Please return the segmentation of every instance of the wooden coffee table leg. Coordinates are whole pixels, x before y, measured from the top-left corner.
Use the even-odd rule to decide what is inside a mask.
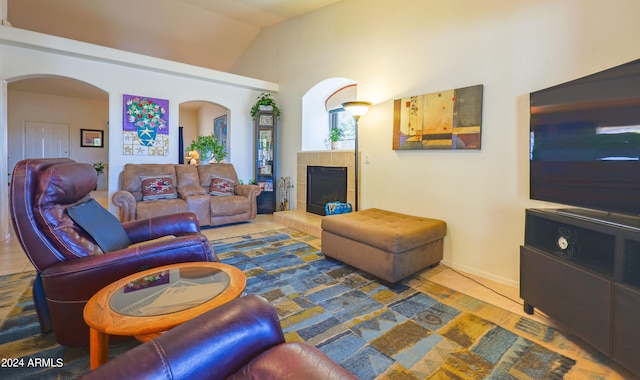
[[[108,334],[103,333],[92,328],[90,328],[90,369],[92,370],[107,362],[108,360],[108,340],[109,342]]]

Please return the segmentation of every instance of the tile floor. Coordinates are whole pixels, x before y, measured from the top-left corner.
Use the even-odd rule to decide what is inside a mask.
[[[522,305],[517,288],[498,283],[473,275],[456,271],[443,264],[419,274],[424,278],[477,298],[516,313],[524,314]],[[317,215],[294,211],[277,212],[273,215],[259,215],[254,222],[214,228],[203,229],[203,233],[211,239],[216,239],[284,228],[289,227],[319,238],[321,230],[320,225],[321,217]],[[1,242],[0,255],[0,275],[3,275],[33,270],[32,265],[23,251],[11,229],[11,238],[7,241]],[[106,192],[98,191],[93,194],[94,198],[103,205],[107,203]],[[553,323],[536,310],[536,314],[531,317],[545,323]]]
[[[466,273],[461,272],[441,264],[436,267],[424,271],[418,275],[423,278],[469,295],[486,302],[518,314],[525,315],[519,293],[518,288],[499,283]],[[259,215],[255,221],[228,226],[204,229],[201,231],[210,239],[215,239],[287,228],[292,228],[319,238],[321,230],[320,225],[321,217],[315,215],[292,211],[274,213],[274,215]],[[28,259],[11,231],[11,238],[7,241],[1,242],[0,255],[0,275],[9,274],[33,270],[33,266]],[[557,325],[542,313],[536,310],[534,315],[526,315],[530,318],[551,326]],[[104,205],[107,201],[105,192],[94,192],[94,198]],[[320,238],[309,243],[313,245],[321,245]]]

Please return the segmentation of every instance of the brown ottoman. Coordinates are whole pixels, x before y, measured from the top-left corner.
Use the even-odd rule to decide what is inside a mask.
[[[325,256],[336,259],[371,274],[388,283],[393,284],[427,267],[437,265],[443,256],[443,238],[446,232],[446,223],[441,220],[412,216],[373,208],[351,213],[327,216],[322,218],[322,251]]]

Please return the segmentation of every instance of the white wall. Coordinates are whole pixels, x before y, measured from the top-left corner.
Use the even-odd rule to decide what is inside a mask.
[[[360,121],[360,150],[370,155],[371,163],[361,167],[361,204],[362,208],[375,207],[446,220],[449,228],[445,241],[445,264],[503,282],[517,284],[519,275],[519,246],[524,241],[524,208],[546,205],[528,200],[528,96],[530,92],[614,66],[640,57],[640,23],[636,22],[640,11],[640,0],[614,0],[608,3],[597,0],[499,0],[467,1],[406,0],[400,3],[381,0],[344,0],[323,9],[264,30],[232,70],[236,73],[279,82],[280,90],[276,97],[282,110],[281,125],[281,175],[296,178],[295,153],[301,149],[301,104],[303,95],[316,84],[328,78],[346,77],[358,83],[358,99],[375,102],[373,108]],[[482,149],[477,151],[392,151],[393,99],[457,88],[484,84]]]
[[[238,153],[232,161],[240,177],[250,178],[253,168],[253,126],[249,111],[259,93],[263,91],[277,91],[278,86],[273,83],[157,59],[8,27],[0,27],[0,129],[0,141],[3,153],[7,151],[7,82],[34,75],[57,75],[84,81],[108,93],[109,147],[109,193],[113,193],[117,187],[118,174],[123,168],[125,163],[168,163],[177,162],[178,139],[178,104],[192,100],[207,101],[223,105],[230,110],[229,124],[235,127],[230,149],[235,152],[247,152],[246,156]],[[132,94],[169,100],[169,156],[135,156],[122,154],[122,94]],[[8,236],[7,202],[8,192],[5,180],[0,186],[0,236]],[[6,178],[7,157],[3,154],[0,160],[0,177]],[[116,212],[112,204],[111,211]]]

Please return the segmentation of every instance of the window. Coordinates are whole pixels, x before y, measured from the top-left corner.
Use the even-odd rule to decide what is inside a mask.
[[[342,130],[344,134],[342,141],[355,140],[355,120],[342,108],[329,111],[329,122],[328,131],[335,127]]]

